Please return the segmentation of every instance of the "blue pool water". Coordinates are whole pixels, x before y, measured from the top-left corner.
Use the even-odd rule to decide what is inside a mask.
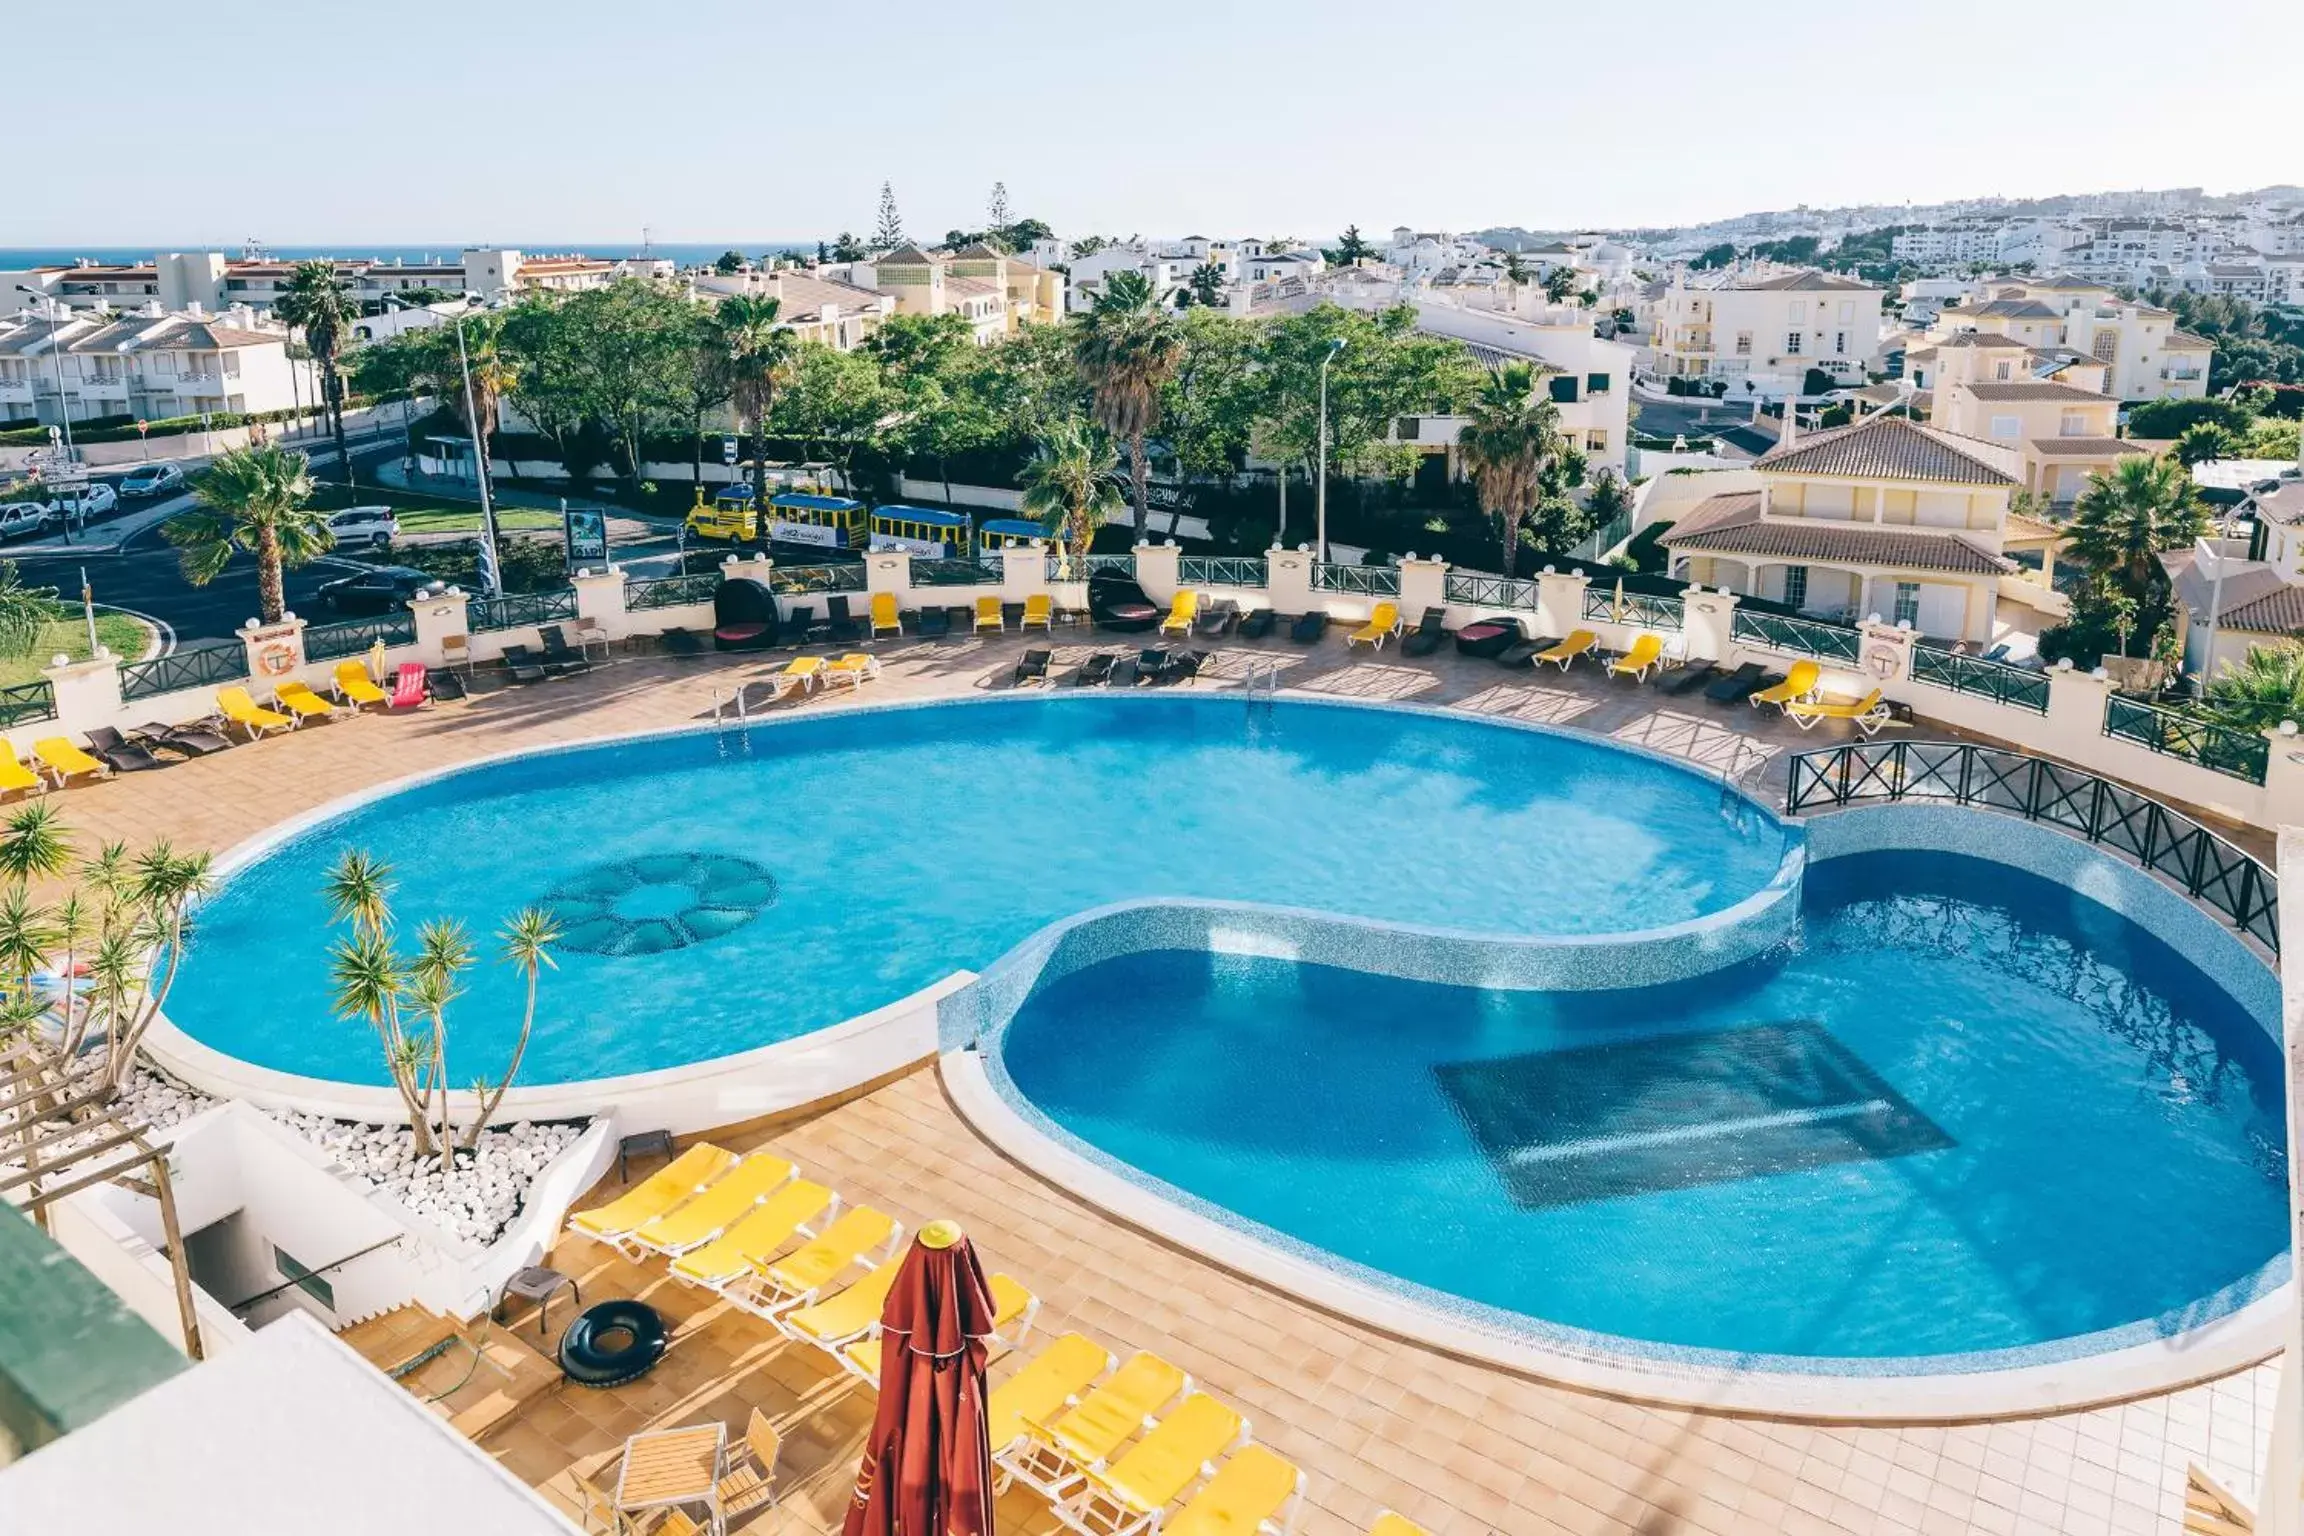
[[[484,939],[525,903],[550,903],[567,929],[520,1079],[532,1086],[670,1067],[776,1042],[885,1006],[960,968],[980,968],[1050,920],[1124,897],[1185,896],[1263,901],[1491,934],[1566,934],[1662,926],[1726,909],[1771,882],[1788,835],[1767,816],[1725,814],[1713,781],[1595,740],[1406,711],[1284,703],[1250,713],[1238,698],[1104,695],[820,715],[740,733],[694,732],[487,764],[371,802],[267,852],[202,905],[168,1015],[193,1038],[259,1066],[351,1083],[387,1082],[367,1026],[334,1017],[318,945],[325,871],[350,846],[392,865],[402,923],[454,917]],[[509,971],[478,970],[451,1015],[451,1079],[500,1071],[518,1024],[518,985]]]
[[[1043,983],[1000,1035],[997,1066],[1026,1107],[1087,1148],[1298,1246],[1507,1316],[1674,1349],[1866,1360],[2024,1350],[2099,1334],[2086,1348],[2178,1331],[2235,1307],[2285,1272],[2284,1145],[2278,1052],[2266,1029],[2181,955],[2106,907],[2029,874],[1949,854],[1892,853],[1835,858],[1809,870],[1800,938],[1783,951],[1688,984],[1606,993],[1494,992],[1407,982],[1259,957],[1159,951],[1108,960]]]

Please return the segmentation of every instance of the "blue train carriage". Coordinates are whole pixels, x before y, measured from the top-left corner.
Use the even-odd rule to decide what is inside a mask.
[[[868,516],[864,503],[846,497],[802,491],[783,491],[770,498],[769,536],[771,543],[814,551],[862,551],[868,540]]]
[[[979,523],[976,533],[976,545],[979,556],[1019,544],[1048,542],[1048,534],[1042,525],[1029,519],[1009,518],[991,518]]]
[[[906,550],[921,558],[948,559],[965,557],[971,549],[971,519],[962,513],[890,503],[876,508],[870,514],[870,549],[874,551]]]

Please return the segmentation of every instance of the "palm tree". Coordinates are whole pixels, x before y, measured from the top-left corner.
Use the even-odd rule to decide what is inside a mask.
[[[2074,556],[2100,572],[2116,573],[2129,596],[2141,597],[2152,583],[2158,554],[2187,547],[2208,530],[2208,516],[2196,493],[2188,468],[2174,458],[2137,455],[2123,458],[2110,473],[2092,474],[2076,503],[2074,517],[2067,529],[2067,544]]]
[[[2284,721],[2304,720],[2304,645],[2286,643],[2251,647],[2237,666],[2228,661],[2207,685],[2207,701],[2218,714],[2235,726],[2260,730],[2276,727]]]
[[[236,550],[250,551],[256,559],[260,618],[267,623],[277,622],[285,612],[283,570],[304,565],[333,546],[326,515],[306,505],[314,488],[305,454],[266,443],[227,451],[192,478],[196,507],[163,524],[162,535],[178,549],[183,576],[193,586],[205,586],[226,568]]]
[[[1179,367],[1185,346],[1170,314],[1161,306],[1151,282],[1139,272],[1121,271],[1110,276],[1087,314],[1082,317],[1075,345],[1076,365],[1091,391],[1091,408],[1098,423],[1128,444],[1135,523],[1139,538],[1149,537],[1148,506],[1149,470],[1145,437],[1159,422],[1163,386]]]
[[[1490,372],[1457,439],[1465,470],[1473,478],[1483,512],[1498,520],[1505,576],[1515,575],[1521,520],[1535,507],[1545,466],[1559,451],[1557,407],[1536,389],[1536,374],[1527,363],[1508,363]]]
[[[344,376],[341,359],[358,311],[349,287],[340,279],[333,263],[325,259],[297,262],[273,309],[278,320],[301,331],[320,373],[320,382],[340,465],[347,484],[353,483],[353,467],[347,445],[343,420]]]
[[[763,537],[767,526],[766,454],[765,436],[776,393],[789,380],[796,365],[797,343],[792,329],[778,324],[780,301],[774,297],[738,295],[723,299],[715,314],[714,327],[741,429],[748,429],[754,436],[752,483]]]
[[[1018,479],[1023,489],[1022,510],[1038,519],[1069,554],[1075,566],[1086,556],[1096,530],[1124,504],[1117,482],[1118,455],[1108,436],[1088,422],[1066,417],[1057,421],[1044,433]]]

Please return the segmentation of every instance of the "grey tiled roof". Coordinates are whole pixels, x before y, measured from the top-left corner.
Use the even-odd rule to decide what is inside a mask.
[[[1957,436],[1918,425],[1901,416],[1876,416],[1850,425],[1797,438],[1791,446],[1772,449],[1757,461],[1758,469],[1786,473],[1932,481],[1942,483],[2000,486],[2016,484],[2014,477],[1965,447]]]
[[[1676,551],[1710,551],[1772,558],[1997,576],[2015,567],[1956,534],[1821,520],[1765,520],[1761,514],[1761,492],[1718,495],[1702,503],[1661,537],[1661,544]]]

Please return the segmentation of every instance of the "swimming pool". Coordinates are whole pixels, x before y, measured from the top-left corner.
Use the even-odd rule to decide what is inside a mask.
[[[2233,1313],[2286,1279],[2285,1142],[2278,1047],[2260,1015],[2146,928],[2064,884],[2000,863],[1939,851],[1877,851],[1824,859],[1807,870],[1797,942],[1691,982],[1618,992],[1502,991],[1304,963],[1273,943],[1131,949],[1099,938],[1076,969],[1055,964],[979,1048],[998,1093],[1042,1131],[1151,1192],[1280,1249],[1483,1328],[1580,1351],[1747,1371],[1895,1376],[2007,1370],[2169,1339]],[[1986,834],[2042,838],[2096,860],[2039,828],[1984,822]]]
[[[801,1036],[890,1004],[960,969],[980,968],[1053,919],[1113,900],[1146,896],[1230,897],[1489,935],[1574,935],[1675,925],[1725,912],[1776,882],[1801,835],[1687,768],[1592,738],[1415,710],[1169,694],[1061,696],[805,715],[743,731],[691,731],[517,757],[442,775],[358,805],[252,853],[202,906],[167,1012],[192,1041],[257,1067],[341,1084],[386,1083],[368,1026],[334,1016],[321,944],[324,874],[345,848],[364,848],[393,867],[402,924],[451,917],[485,940],[524,904],[551,904],[565,929],[520,1079],[526,1085],[580,1082],[698,1063]],[[502,967],[480,968],[451,1014],[451,1080],[500,1071],[518,1024],[518,983]]]

